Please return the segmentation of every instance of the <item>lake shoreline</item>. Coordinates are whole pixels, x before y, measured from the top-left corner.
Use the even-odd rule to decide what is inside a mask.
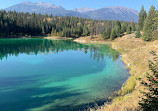
[[[50,36],[46,36],[48,37],[44,37],[44,39],[57,40],[72,40],[74,38],[68,37],[62,37]]]
[[[152,57],[149,52],[152,50],[155,51],[157,51],[158,47],[158,40],[157,40],[150,42],[145,42],[140,38],[135,38],[135,34],[129,34],[118,38],[112,41],[110,40],[105,41],[99,37],[82,37],[74,39],[73,38],[53,37],[35,37],[33,38],[38,38],[54,40],[72,40],[75,42],[77,42],[83,44],[110,44],[111,48],[115,49],[117,51],[121,54],[121,59],[124,63],[129,71],[130,76],[118,91],[108,98],[106,99],[113,100],[107,103],[106,101],[102,106],[97,106],[97,111],[113,111],[117,110],[121,111],[128,110],[135,110],[135,109],[139,110],[140,105],[139,107],[138,103],[142,94],[143,93],[139,92],[144,90],[144,87],[139,83],[142,82],[138,79],[141,78],[145,78],[145,74],[149,71],[148,65],[148,61],[152,59]],[[91,111],[95,110],[96,109],[91,109]],[[32,38],[27,38],[30,39]]]
[[[143,92],[144,88],[140,82],[142,82],[138,79],[140,78],[144,79],[145,77],[146,72],[150,71],[149,70],[148,65],[148,60],[152,59],[151,58],[151,55],[148,53],[152,50],[156,51],[157,48],[158,50],[158,40],[151,42],[145,42],[140,38],[135,38],[135,34],[128,34],[114,40],[113,41],[109,40],[106,41],[101,39],[101,37],[96,38],[92,39],[91,37],[81,37],[74,40],[74,42],[77,42],[83,44],[89,44],[93,43],[98,44],[111,44],[111,47],[116,50],[121,54],[121,59],[125,64],[127,68],[129,71],[130,76],[127,80],[122,86],[121,89],[116,92],[116,94],[117,96],[112,97],[112,101],[109,105],[109,103],[106,103],[102,106],[97,109],[97,111],[113,111],[117,110],[121,111],[128,110],[139,110],[140,106],[139,105],[140,97],[142,97],[143,96],[141,92],[142,90]],[[145,56],[143,59],[142,56]]]
[[[114,45],[114,41],[109,40],[105,41],[107,40],[99,40],[93,39],[95,40],[91,39],[91,38],[90,36],[87,40],[87,37],[79,37],[79,38],[72,40],[75,42],[83,44],[111,44],[111,48],[112,48],[118,51],[117,48],[118,47]],[[129,71],[130,77],[131,75],[129,66],[132,65],[126,61],[122,56],[122,52],[120,50],[119,52],[121,55],[120,54],[122,62],[124,63]],[[113,93],[112,96],[108,97],[111,99],[109,99],[110,101],[109,102],[105,102],[104,104],[108,104],[108,105],[112,104],[112,100],[118,96],[115,95],[118,95],[119,91],[117,91]],[[128,78],[124,84],[123,84],[121,88],[126,85],[126,83],[128,80]],[[102,106],[98,108],[99,109],[101,109]],[[93,110],[95,109],[90,109]]]
[[[96,106],[98,107],[97,110],[102,111],[114,110],[113,109],[113,107],[111,110],[111,105],[115,104],[116,103],[117,105],[117,102],[115,102],[115,99],[117,99],[121,97],[121,99],[132,93],[135,89],[136,83],[136,77],[132,76],[135,74],[131,73],[136,71],[131,68],[135,65],[132,64],[127,56],[124,56],[129,52],[125,52],[121,50],[125,48],[126,47],[122,46],[121,47],[116,44],[118,41],[118,39],[121,39],[120,40],[128,38],[128,40],[132,39],[136,39],[133,37],[136,35],[132,34],[128,34],[130,35],[124,35],[123,37],[119,38],[118,38],[112,41],[110,40],[104,40],[100,38],[102,37],[91,37],[89,36],[85,37],[81,37],[74,39],[70,39],[73,40],[75,42],[83,44],[110,44],[110,47],[113,49],[117,50],[120,54],[122,62],[124,63],[126,67],[129,71],[130,76],[129,77],[126,81],[122,86],[120,90],[114,92],[111,96],[107,98],[108,100],[108,102],[106,102],[102,105],[100,106]],[[49,38],[44,38],[46,39],[57,40],[55,39],[61,40],[65,39],[61,37],[47,37]],[[131,88],[128,88],[129,84],[132,81],[133,82],[131,86],[129,87]],[[93,110],[95,111],[95,109],[90,109],[93,111]],[[109,107],[109,109],[107,109],[105,108]],[[137,104],[136,107],[139,107]],[[66,40],[68,40],[67,38]]]
[[[90,45],[86,45],[74,42],[71,40],[49,40],[38,37],[36,38],[20,39],[9,39],[1,40],[1,45],[1,53],[1,67],[7,64],[4,68],[1,73],[1,81],[5,81],[1,85],[3,90],[0,93],[4,95],[2,100],[6,100],[6,103],[1,102],[2,106],[4,106],[2,110],[10,111],[11,109],[13,110],[17,108],[18,104],[26,107],[20,107],[21,110],[29,109],[32,110],[45,109],[45,110],[50,108],[59,110],[64,109],[69,109],[74,108],[85,108],[89,109],[90,107],[95,108],[96,104],[100,106],[104,105],[107,100],[107,98],[113,94],[113,92],[121,88],[122,84],[126,81],[129,76],[128,71],[123,63],[120,58],[120,54],[116,51],[109,47],[109,45],[100,44]],[[15,105],[7,107],[8,104],[12,104],[8,97],[11,97],[13,101],[17,101]],[[20,69],[17,69],[17,64],[18,66],[20,61]],[[17,70],[14,71],[10,70],[10,67]],[[26,92],[20,92],[22,88]],[[46,100],[47,104],[42,103]],[[9,65],[11,60],[13,64]],[[5,71],[9,68],[9,72]],[[77,63],[74,65],[74,61]],[[110,64],[107,67],[106,64]],[[13,77],[9,75],[15,75]],[[6,91],[6,85],[8,89]],[[21,95],[17,97],[15,95]],[[40,102],[41,104],[36,106]],[[32,68],[35,69],[37,70],[32,70]],[[52,61],[52,60],[53,58],[56,58]],[[45,72],[46,68],[48,70]],[[14,83],[16,85],[14,88]],[[33,90],[28,90],[28,88]],[[23,100],[25,102],[20,102]],[[27,71],[24,69],[28,69]]]

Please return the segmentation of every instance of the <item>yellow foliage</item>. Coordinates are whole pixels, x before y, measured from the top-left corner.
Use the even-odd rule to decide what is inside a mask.
[[[52,18],[47,18],[48,23],[49,22],[52,21]]]
[[[80,26],[81,24],[81,22],[77,23],[77,26]]]

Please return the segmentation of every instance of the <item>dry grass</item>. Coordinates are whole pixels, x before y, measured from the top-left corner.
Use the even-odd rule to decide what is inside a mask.
[[[74,38],[63,37],[51,36],[47,36],[49,37],[44,37],[44,39],[57,40],[64,40],[62,39],[70,40]]]
[[[103,37],[98,36],[94,37],[88,36],[86,37],[81,37],[74,40],[76,42],[83,43],[87,43],[85,44],[90,43],[111,43],[111,40],[104,41],[102,38]]]
[[[141,98],[139,98],[143,95],[139,92],[144,90],[144,88],[140,83],[139,77],[140,78],[144,79],[145,77],[146,72],[149,72],[148,63],[148,61],[152,59],[152,57],[149,52],[152,50],[157,52],[158,54],[158,40],[151,42],[145,42],[138,38],[134,38],[135,34],[131,34],[118,38],[113,41],[107,41],[103,42],[104,41],[94,40],[90,42],[103,43],[111,42],[110,43],[112,44],[112,48],[113,48],[119,51],[122,55],[122,59],[130,70],[130,73],[131,75],[118,93],[121,96],[114,98],[112,104],[106,104],[98,109],[97,111],[129,111],[139,109],[140,106],[138,104]],[[89,38],[88,43],[90,40]]]
[[[122,53],[122,59],[127,65],[127,66],[130,70],[131,78],[130,76],[125,85],[122,86],[121,91],[119,91],[120,95],[120,96],[115,98],[112,103],[113,104],[102,106],[100,110],[97,111],[119,111],[134,110],[139,109],[139,107],[138,103],[142,94],[139,92],[145,89],[144,88],[140,83],[139,77],[140,78],[144,79],[145,77],[146,72],[149,72],[148,65],[148,61],[152,59],[152,57],[149,52],[152,50],[158,52],[158,41],[150,42],[144,42],[140,39],[137,39],[133,37],[135,36],[134,34],[130,34],[117,39],[112,43],[112,47]]]

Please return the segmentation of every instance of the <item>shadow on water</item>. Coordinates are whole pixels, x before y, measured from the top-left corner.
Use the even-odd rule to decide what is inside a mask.
[[[89,92],[78,90],[67,91],[72,88],[67,86],[63,86],[61,87],[42,88],[33,88],[35,87],[30,88],[22,87],[22,88],[9,91],[0,92],[0,99],[1,97],[0,106],[0,111],[23,111],[34,108],[42,107],[42,106],[51,104],[57,100],[62,100],[71,98],[75,98],[77,96],[81,96]],[[32,76],[16,77],[6,77],[0,78],[0,87],[5,87],[3,88],[10,87],[26,84],[32,84],[36,82],[38,82],[38,77],[42,76],[40,75],[36,76]],[[97,105],[102,105],[105,101],[104,99],[99,101],[95,100],[93,102],[85,104],[77,105],[72,105],[74,104],[69,105],[55,104],[44,110],[47,111],[79,111],[86,110],[90,107],[94,107],[97,103]],[[80,99],[75,99],[70,103],[78,103],[76,102]],[[64,92],[62,93],[60,95],[60,92]],[[79,98],[82,99],[84,98]]]
[[[80,91],[76,90],[77,91],[73,90],[72,92],[67,92],[63,94],[57,94],[59,93],[58,92],[67,90],[67,87],[54,87],[52,88],[34,88],[22,89],[14,91],[2,93],[0,93],[0,99],[1,97],[0,106],[0,111],[25,111],[29,109],[36,108],[40,107],[44,105],[51,104],[55,101],[57,100],[64,99],[72,97],[75,97],[81,95],[86,94],[86,92],[82,93]],[[93,108],[97,105],[98,106],[105,104],[103,103],[108,101],[107,99],[103,99],[101,100],[95,100],[92,102],[86,104],[76,105],[70,104],[72,105],[64,105],[56,104],[51,107],[51,106],[48,108],[43,111],[79,111],[89,110],[89,108]],[[49,93],[58,93],[54,95],[52,95],[40,97],[31,97],[35,95],[47,94]],[[8,99],[5,98],[5,96],[6,94]],[[73,102],[75,103],[78,101],[76,100]],[[8,102],[9,100],[9,104]],[[69,102],[68,100],[67,102]],[[4,100],[6,101],[3,101]]]
[[[24,111],[32,108],[36,108],[40,107],[44,105],[50,104],[56,101],[57,100],[64,99],[72,97],[75,97],[81,95],[86,94],[86,92],[82,92],[82,93],[78,90],[74,90],[70,92],[67,92],[68,88],[67,86],[63,86],[61,87],[43,88],[31,88],[21,89],[13,91],[4,92],[3,94],[1,91],[0,96],[1,99],[0,104],[0,111]],[[51,107],[47,110],[53,110],[51,111],[57,110],[61,110],[65,109],[65,111],[71,110],[72,108],[74,109],[78,107],[74,106],[70,106],[72,107],[67,106],[63,106],[65,107],[58,105],[60,106],[55,105],[57,106]],[[47,96],[44,96],[40,97],[37,95],[43,95],[46,94]],[[64,92],[65,90],[65,93],[59,94],[60,91]],[[47,94],[49,94],[50,93],[56,93],[52,95],[48,95]],[[7,94],[7,99],[6,97]],[[36,97],[33,97],[34,96]]]
[[[30,84],[34,83],[38,81],[38,76],[39,78],[43,76],[44,75],[34,75],[32,76],[25,76],[11,77],[0,77],[0,87],[9,87],[21,85],[26,84]]]
[[[61,101],[65,99],[69,100],[69,98],[76,98],[77,96],[81,96],[88,93],[82,90],[75,90],[69,91],[70,87],[66,86],[62,86],[62,87],[41,88],[33,88],[35,87],[29,88],[24,87],[22,88],[9,91],[1,92],[0,93],[0,99],[1,97],[0,106],[0,111],[24,111],[29,109],[41,107],[45,105],[48,105],[53,103],[57,100]],[[43,111],[79,111],[89,110],[89,108],[93,108],[97,105],[98,106],[105,104],[103,103],[110,100],[104,99],[100,100],[97,99],[92,102],[86,104],[76,105],[75,105],[71,103],[76,103],[81,100],[77,99],[73,99],[73,102],[72,100],[70,105],[57,104],[59,103],[52,105],[49,105],[51,106]],[[0,79],[0,82],[1,86],[10,87],[18,85],[26,84],[30,83],[31,84],[38,81],[37,77],[38,76],[31,76],[29,77],[13,77],[6,79],[7,81]],[[81,98],[79,99],[83,99],[85,98]],[[5,84],[3,83],[4,81],[5,83]],[[8,82],[11,81],[13,82]],[[71,101],[66,101],[69,102]]]

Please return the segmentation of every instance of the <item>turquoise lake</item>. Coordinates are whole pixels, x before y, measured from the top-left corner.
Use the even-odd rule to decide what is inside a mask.
[[[111,48],[107,45],[102,44],[98,45],[93,44],[91,45],[85,45],[66,40],[57,40],[35,39],[1,39],[0,42],[0,111],[74,111],[83,110],[92,106],[96,104],[100,105],[104,103],[108,97],[112,95],[114,91],[118,91],[125,82],[129,76],[128,70],[123,62],[121,61],[119,53]]]

